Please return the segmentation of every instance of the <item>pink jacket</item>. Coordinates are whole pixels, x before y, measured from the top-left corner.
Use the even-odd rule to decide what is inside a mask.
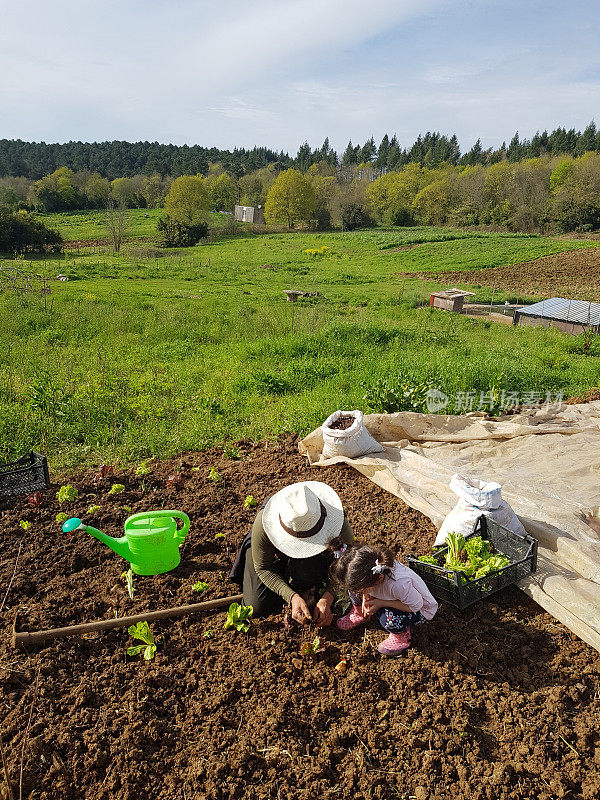
[[[384,580],[375,586],[369,587],[368,592],[370,596],[384,600],[398,601],[404,604],[414,613],[420,611],[425,619],[431,620],[438,609],[438,603],[430,592],[422,578],[409,568],[395,560],[391,577],[384,576]]]

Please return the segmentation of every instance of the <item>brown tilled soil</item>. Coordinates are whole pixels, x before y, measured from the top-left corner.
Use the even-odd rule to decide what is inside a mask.
[[[514,265],[457,272],[417,273],[406,273],[404,277],[438,280],[455,284],[488,285],[521,296],[561,296],[596,300],[600,298],[600,247],[590,247],[552,255]]]
[[[350,428],[354,422],[355,417],[347,415],[349,416],[342,416],[337,419],[331,423],[328,427],[333,430],[346,430]]]
[[[509,590],[461,615],[446,605],[415,637],[415,647],[399,660],[383,659],[375,649],[383,634],[373,627],[343,634],[334,627],[321,631],[325,652],[301,657],[301,644],[313,640],[316,630],[285,629],[280,617],[256,621],[247,635],[223,631],[223,612],[152,624],[159,648],[153,662],[125,655],[132,642],[125,629],[13,651],[9,632],[18,611],[20,629],[37,629],[199,601],[191,585],[201,579],[209,583],[204,599],[232,594],[225,577],[236,548],[255,514],[243,504],[250,493],[259,501],[289,482],[310,478],[326,480],[340,493],[355,533],[364,540],[388,544],[401,555],[427,552],[435,531],[426,519],[349,468],[311,469],[299,455],[293,437],[272,445],[240,443],[241,460],[230,460],[217,450],[150,464],[153,472],[145,477],[121,470],[95,487],[91,471],[69,477],[81,495],[66,510],[117,536],[129,511],[173,506],[189,513],[193,527],[182,549],[182,565],[170,575],[135,579],[135,600],[130,602],[121,575],[127,563],[87,534],[63,535],[57,522],[56,484],[46,493],[47,505],[33,508],[23,499],[0,507],[0,726],[14,798],[104,800],[226,800],[311,800],[325,798],[507,799],[596,798],[600,796],[600,656],[516,589]],[[183,489],[163,481],[177,470],[183,476]],[[107,495],[112,481],[126,485],[123,494]],[[207,478],[209,467],[216,467],[222,479],[214,484]],[[102,510],[89,518],[84,512],[92,503]],[[349,665],[344,673],[334,669],[343,657]],[[18,525],[21,520],[32,523],[26,532]]]

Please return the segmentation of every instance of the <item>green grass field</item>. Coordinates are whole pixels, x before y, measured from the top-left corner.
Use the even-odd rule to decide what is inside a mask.
[[[582,338],[542,329],[514,328],[422,308],[435,282],[406,279],[401,273],[447,269],[473,269],[514,263],[590,243],[522,236],[466,233],[434,228],[402,228],[326,234],[299,233],[237,236],[166,254],[133,244],[119,256],[83,250],[52,260],[20,261],[20,266],[53,276],[64,272],[71,280],[53,283],[47,311],[41,297],[0,294],[0,323],[4,346],[0,352],[0,459],[9,460],[32,448],[47,452],[56,468],[107,459],[133,460],[150,455],[167,455],[242,437],[262,438],[289,431],[307,433],[336,408],[423,410],[425,389],[436,386],[453,398],[457,392],[475,392],[475,409],[482,393],[493,395],[497,404],[502,391],[575,394],[600,383],[600,347],[584,348]],[[284,288],[320,292],[293,305],[285,300]],[[79,225],[95,239],[93,219]],[[327,246],[323,257],[302,252]],[[426,242],[411,250],[393,250],[416,242]],[[486,299],[490,290],[482,288],[477,299]]]

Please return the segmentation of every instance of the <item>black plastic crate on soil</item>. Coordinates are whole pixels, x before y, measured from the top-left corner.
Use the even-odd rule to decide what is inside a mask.
[[[46,457],[31,450],[30,453],[11,463],[0,465],[0,499],[25,494],[30,494],[48,488],[50,484],[47,461]]]
[[[436,599],[449,603],[462,610],[476,602],[517,582],[536,570],[537,562],[537,540],[528,535],[523,536],[513,532],[482,515],[478,520],[474,531],[467,538],[478,535],[490,541],[494,551],[504,554],[510,561],[509,565],[495,572],[475,580],[465,580],[463,572],[445,569],[445,558],[448,548],[444,547],[435,551],[434,557],[439,560],[440,566],[420,561],[413,554],[408,557],[408,566],[421,576]]]

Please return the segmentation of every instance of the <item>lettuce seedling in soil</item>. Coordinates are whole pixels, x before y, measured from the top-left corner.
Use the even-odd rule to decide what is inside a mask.
[[[220,533],[215,534],[215,539],[220,539],[225,537],[227,535],[223,532],[218,532]]]
[[[245,606],[238,603],[232,603],[228,610],[227,618],[224,624],[224,629],[234,628],[239,632],[245,633],[248,631],[250,624],[250,619],[253,613],[253,606]]]
[[[156,650],[156,646],[153,634],[151,632],[147,622],[143,621],[129,627],[128,632],[131,637],[135,639],[141,640],[144,644],[128,647],[126,652],[130,656],[134,656],[143,651],[145,660],[150,660],[154,657]]]
[[[31,526],[31,522],[26,521],[24,520],[20,520],[19,525],[23,530],[27,531]]]
[[[224,450],[224,454],[228,459],[235,460],[239,460],[241,457],[241,452],[239,448],[235,446],[227,446]]]
[[[61,524],[65,522],[69,519],[69,515],[64,512],[59,512],[56,516],[55,518],[57,523]]]
[[[74,487],[69,484],[64,486],[61,486],[56,495],[58,502],[61,503],[73,502],[77,499],[78,495],[78,490]]]
[[[175,473],[168,476],[165,481],[165,484],[168,489],[170,487],[178,490],[182,489],[184,485],[184,478],[179,474]]]
[[[213,638],[214,634],[212,629],[210,628],[209,628],[202,634],[203,638],[208,639]]]
[[[125,490],[125,486],[124,485],[119,483],[114,483],[108,491],[108,494],[117,494],[121,493]]]
[[[29,504],[34,507],[39,507],[43,506],[44,502],[44,492],[38,491],[32,494],[28,499]]]
[[[321,638],[317,636],[310,642],[306,642],[302,644],[300,650],[300,654],[304,656],[313,656],[321,652],[324,652],[326,648],[321,642]]]
[[[94,483],[97,484],[106,478],[113,474],[113,467],[106,464],[101,464],[94,478]]]
[[[254,507],[257,505],[257,501],[255,500],[254,496],[250,495],[245,498],[244,503],[244,507],[247,509]]]
[[[205,591],[209,588],[209,584],[207,582],[203,581],[198,581],[192,585],[192,589],[197,592],[201,593]]]
[[[91,515],[92,515],[96,513],[101,510],[101,506],[97,505],[91,505],[87,510],[86,514]]]
[[[133,575],[131,567],[130,569],[122,573],[121,577],[125,580],[126,585],[129,597],[133,601],[135,591],[133,581]]]
[[[144,476],[150,474],[152,470],[148,466],[146,461],[142,461],[138,466],[135,471],[135,476]]]
[[[221,476],[217,470],[213,467],[212,466],[209,470],[208,475],[208,479],[215,483],[220,481],[221,480]]]

